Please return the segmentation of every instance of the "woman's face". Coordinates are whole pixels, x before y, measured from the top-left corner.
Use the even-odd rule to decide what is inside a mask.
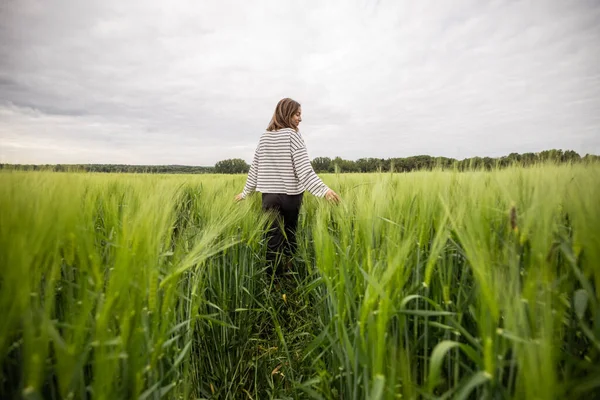
[[[295,114],[292,116],[292,120],[291,121],[294,127],[295,126],[297,128],[302,120],[301,115],[302,114],[301,107],[299,107]]]

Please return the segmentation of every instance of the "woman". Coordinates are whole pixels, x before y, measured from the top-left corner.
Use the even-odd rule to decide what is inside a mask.
[[[268,269],[271,273],[273,266],[277,272],[282,256],[292,257],[296,247],[295,236],[303,194],[305,190],[318,197],[324,197],[335,204],[340,201],[339,195],[325,185],[316,174],[311,166],[305,144],[298,130],[301,120],[301,107],[299,103],[286,97],[278,103],[267,130],[260,138],[248,176],[246,184],[242,192],[235,197],[236,201],[242,200],[255,191],[262,192],[262,210],[276,212],[276,222],[267,233],[267,261]],[[291,260],[286,265],[291,267]]]

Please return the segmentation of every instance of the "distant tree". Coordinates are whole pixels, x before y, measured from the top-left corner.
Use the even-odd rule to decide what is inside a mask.
[[[414,167],[412,161],[412,160],[405,158],[391,158],[389,161],[389,170],[393,170],[393,172],[408,172],[415,168]]]
[[[452,158],[442,157],[437,157],[432,160],[433,162],[433,166],[436,168],[441,168],[443,169],[452,167],[456,161],[456,160]]]
[[[568,150],[563,153],[563,157],[562,161],[565,162],[577,162],[581,161],[581,156],[576,152],[572,150]]]
[[[432,169],[435,165],[435,160],[433,157],[426,155],[419,155],[406,158],[406,162],[404,163],[405,167],[408,171],[413,170]],[[396,166],[393,167],[396,169]]]
[[[378,171],[385,172],[386,172],[390,171],[391,165],[391,159],[381,159],[377,160],[379,161]]]
[[[380,159],[374,158],[363,158],[359,159],[355,162],[357,170],[360,172],[370,173],[371,172],[377,172],[381,165],[381,163]]]
[[[599,163],[600,161],[600,156],[598,155],[586,154],[582,159],[583,162],[588,163]]]
[[[535,153],[528,152],[521,155],[521,164],[524,166],[528,166],[532,165],[536,162],[537,158]]]
[[[546,150],[539,153],[538,154],[538,158],[540,161],[547,162],[545,161],[559,162],[562,160],[563,156],[563,150],[552,149],[550,150]]]
[[[484,157],[483,160],[483,164],[486,170],[490,170],[494,167],[495,161],[495,159],[488,157]]]
[[[480,157],[473,157],[469,159],[469,168],[472,169],[478,169],[483,168],[485,164],[484,163],[483,159]]]
[[[244,160],[238,158],[234,159],[228,159],[217,162],[215,166],[215,172],[223,174],[232,174],[247,173],[250,167]]]
[[[333,161],[334,166],[339,170],[339,172],[345,173],[346,172],[359,172],[359,169],[357,165],[354,161],[346,160],[345,160],[338,156]]]
[[[511,165],[515,164],[520,165],[521,163],[521,155],[513,152],[514,153],[511,153],[506,157],[507,165]]]
[[[313,159],[312,163],[311,163],[314,170],[319,173],[326,172],[333,172],[334,168],[331,159],[327,157],[318,157],[314,159]]]

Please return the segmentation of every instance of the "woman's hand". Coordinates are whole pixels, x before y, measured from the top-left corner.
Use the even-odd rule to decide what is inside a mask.
[[[241,194],[236,195],[234,199],[237,202],[244,200],[242,193],[239,193]]]
[[[325,197],[326,199],[331,202],[335,204],[339,203],[341,200],[340,196],[335,192],[332,190],[330,189],[326,192]]]

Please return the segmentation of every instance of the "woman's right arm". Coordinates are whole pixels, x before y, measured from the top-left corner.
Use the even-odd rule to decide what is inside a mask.
[[[305,188],[308,191],[316,197],[325,197],[330,201],[336,202],[340,200],[339,196],[325,184],[322,181],[315,172],[310,163],[306,146],[302,138],[298,135],[292,133],[292,159],[294,166],[294,170],[298,178]]]

